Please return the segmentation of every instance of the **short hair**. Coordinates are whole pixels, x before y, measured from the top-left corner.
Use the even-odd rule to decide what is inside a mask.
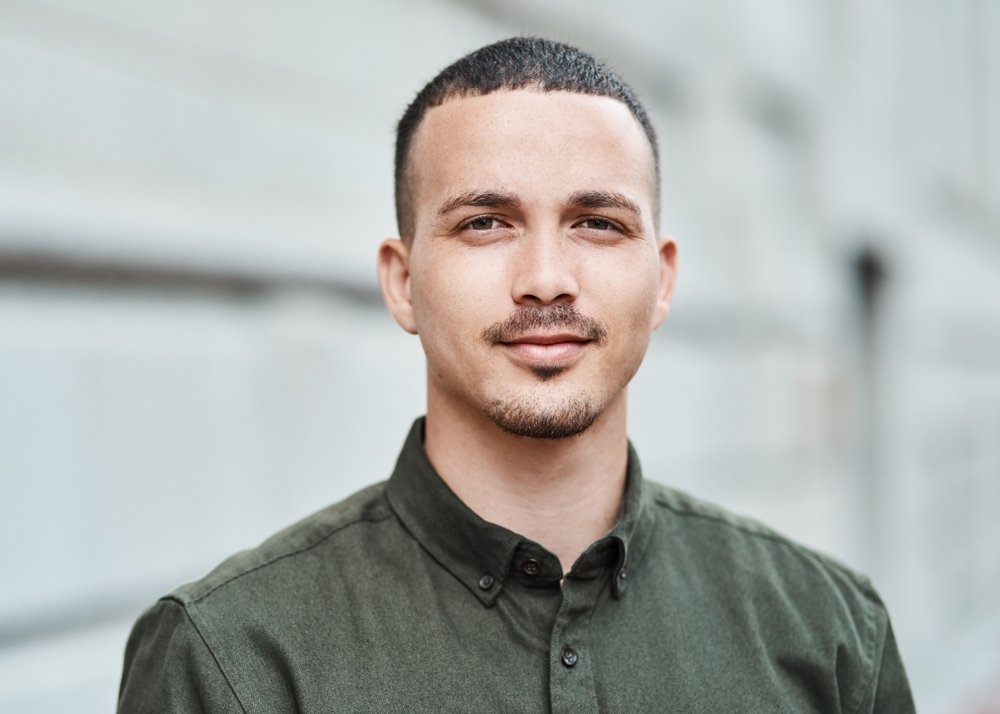
[[[609,97],[623,103],[640,124],[649,142],[653,154],[655,177],[654,210],[658,213],[660,179],[659,156],[656,134],[645,109],[634,90],[608,66],[591,55],[573,46],[544,38],[519,36],[506,39],[486,46],[466,55],[444,69],[420,91],[405,111],[397,126],[395,157],[395,198],[398,229],[403,240],[410,238],[414,229],[412,223],[413,208],[408,182],[409,154],[414,134],[428,111],[454,97],[483,96],[500,90],[534,89],[544,92],[564,91],[589,95]]]

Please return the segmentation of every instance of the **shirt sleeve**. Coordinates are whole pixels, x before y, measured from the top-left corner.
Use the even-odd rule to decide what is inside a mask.
[[[172,714],[245,712],[223,671],[182,604],[166,598],[144,613],[133,628],[126,647],[124,668],[119,693],[118,714],[142,714],[148,712],[168,712]]]
[[[881,657],[881,662],[876,677],[871,709],[866,710],[876,714],[914,714],[916,710],[903,664],[896,644],[891,625],[887,623]]]

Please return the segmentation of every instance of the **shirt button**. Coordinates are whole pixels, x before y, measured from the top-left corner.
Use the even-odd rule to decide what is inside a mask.
[[[542,566],[540,562],[533,558],[527,558],[522,564],[522,570],[524,574],[530,577],[534,577],[540,574],[542,570]]]
[[[578,654],[574,649],[568,646],[564,646],[561,655],[561,661],[566,667],[571,668],[578,662]]]
[[[481,576],[478,583],[479,587],[483,590],[489,590],[493,586],[495,581],[493,576],[487,573]]]

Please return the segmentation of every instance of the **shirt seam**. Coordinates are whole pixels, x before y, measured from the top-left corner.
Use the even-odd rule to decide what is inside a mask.
[[[877,673],[880,669],[881,663],[881,657],[877,657],[878,642],[877,641],[877,624],[875,621],[875,609],[874,604],[869,602],[872,607],[866,608],[865,617],[865,622],[868,631],[867,633],[870,640],[869,647],[871,654],[871,662],[870,664],[871,674],[866,687],[859,688],[856,697],[858,702],[849,710],[855,713],[860,712],[862,706],[865,700],[865,693],[873,690],[877,680]]]
[[[395,513],[391,512],[376,518],[359,518],[333,528],[319,537],[316,541],[304,545],[293,550],[281,553],[265,561],[247,569],[232,575],[199,596],[190,598],[189,603],[199,603],[221,588],[238,579],[269,566],[281,560],[301,554],[321,545],[332,536],[350,527],[365,523],[377,523],[394,517]]]
[[[852,696],[853,705],[847,711],[857,714],[865,700],[865,692],[870,690],[876,678],[876,673],[880,665],[876,661],[878,643],[877,636],[876,610],[879,605],[878,598],[865,578],[858,575],[848,568],[821,554],[799,545],[780,535],[766,530],[759,530],[723,517],[679,508],[659,498],[654,498],[655,504],[680,516],[700,519],[728,527],[752,537],[764,539],[782,546],[791,551],[798,557],[811,560],[828,569],[834,570],[848,578],[858,589],[862,597],[862,614],[861,626],[866,649],[870,654],[868,686],[859,688]]]
[[[176,603],[180,606],[185,617],[191,626],[198,635],[204,646],[210,655],[218,670],[225,680],[236,702],[242,711],[246,714],[248,711],[237,691],[229,675],[224,668],[216,654],[192,616],[188,609],[188,604],[183,602],[172,596],[168,596],[168,600]]]
[[[721,516],[681,509],[656,497],[655,502],[658,506],[667,509],[679,516],[699,519],[726,526],[749,536],[766,540],[781,545],[794,552],[800,557],[812,559],[820,562],[823,566],[836,571],[848,577],[863,593],[867,602],[872,605],[873,594],[869,585],[864,582],[864,578],[845,566],[827,556],[795,543],[783,535],[764,529],[754,528],[736,521]]]

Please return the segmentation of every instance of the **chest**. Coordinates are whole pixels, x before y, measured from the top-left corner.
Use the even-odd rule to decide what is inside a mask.
[[[753,616],[734,602],[689,599],[658,590],[639,578],[622,599],[613,598],[608,587],[595,583],[575,590],[508,587],[490,608],[459,586],[412,593],[372,592],[341,610],[333,603],[324,603],[308,618],[250,629],[244,641],[228,653],[242,700],[254,703],[258,711],[412,711],[597,712],[840,711],[832,667],[806,643],[775,636],[773,643],[761,634]]]

